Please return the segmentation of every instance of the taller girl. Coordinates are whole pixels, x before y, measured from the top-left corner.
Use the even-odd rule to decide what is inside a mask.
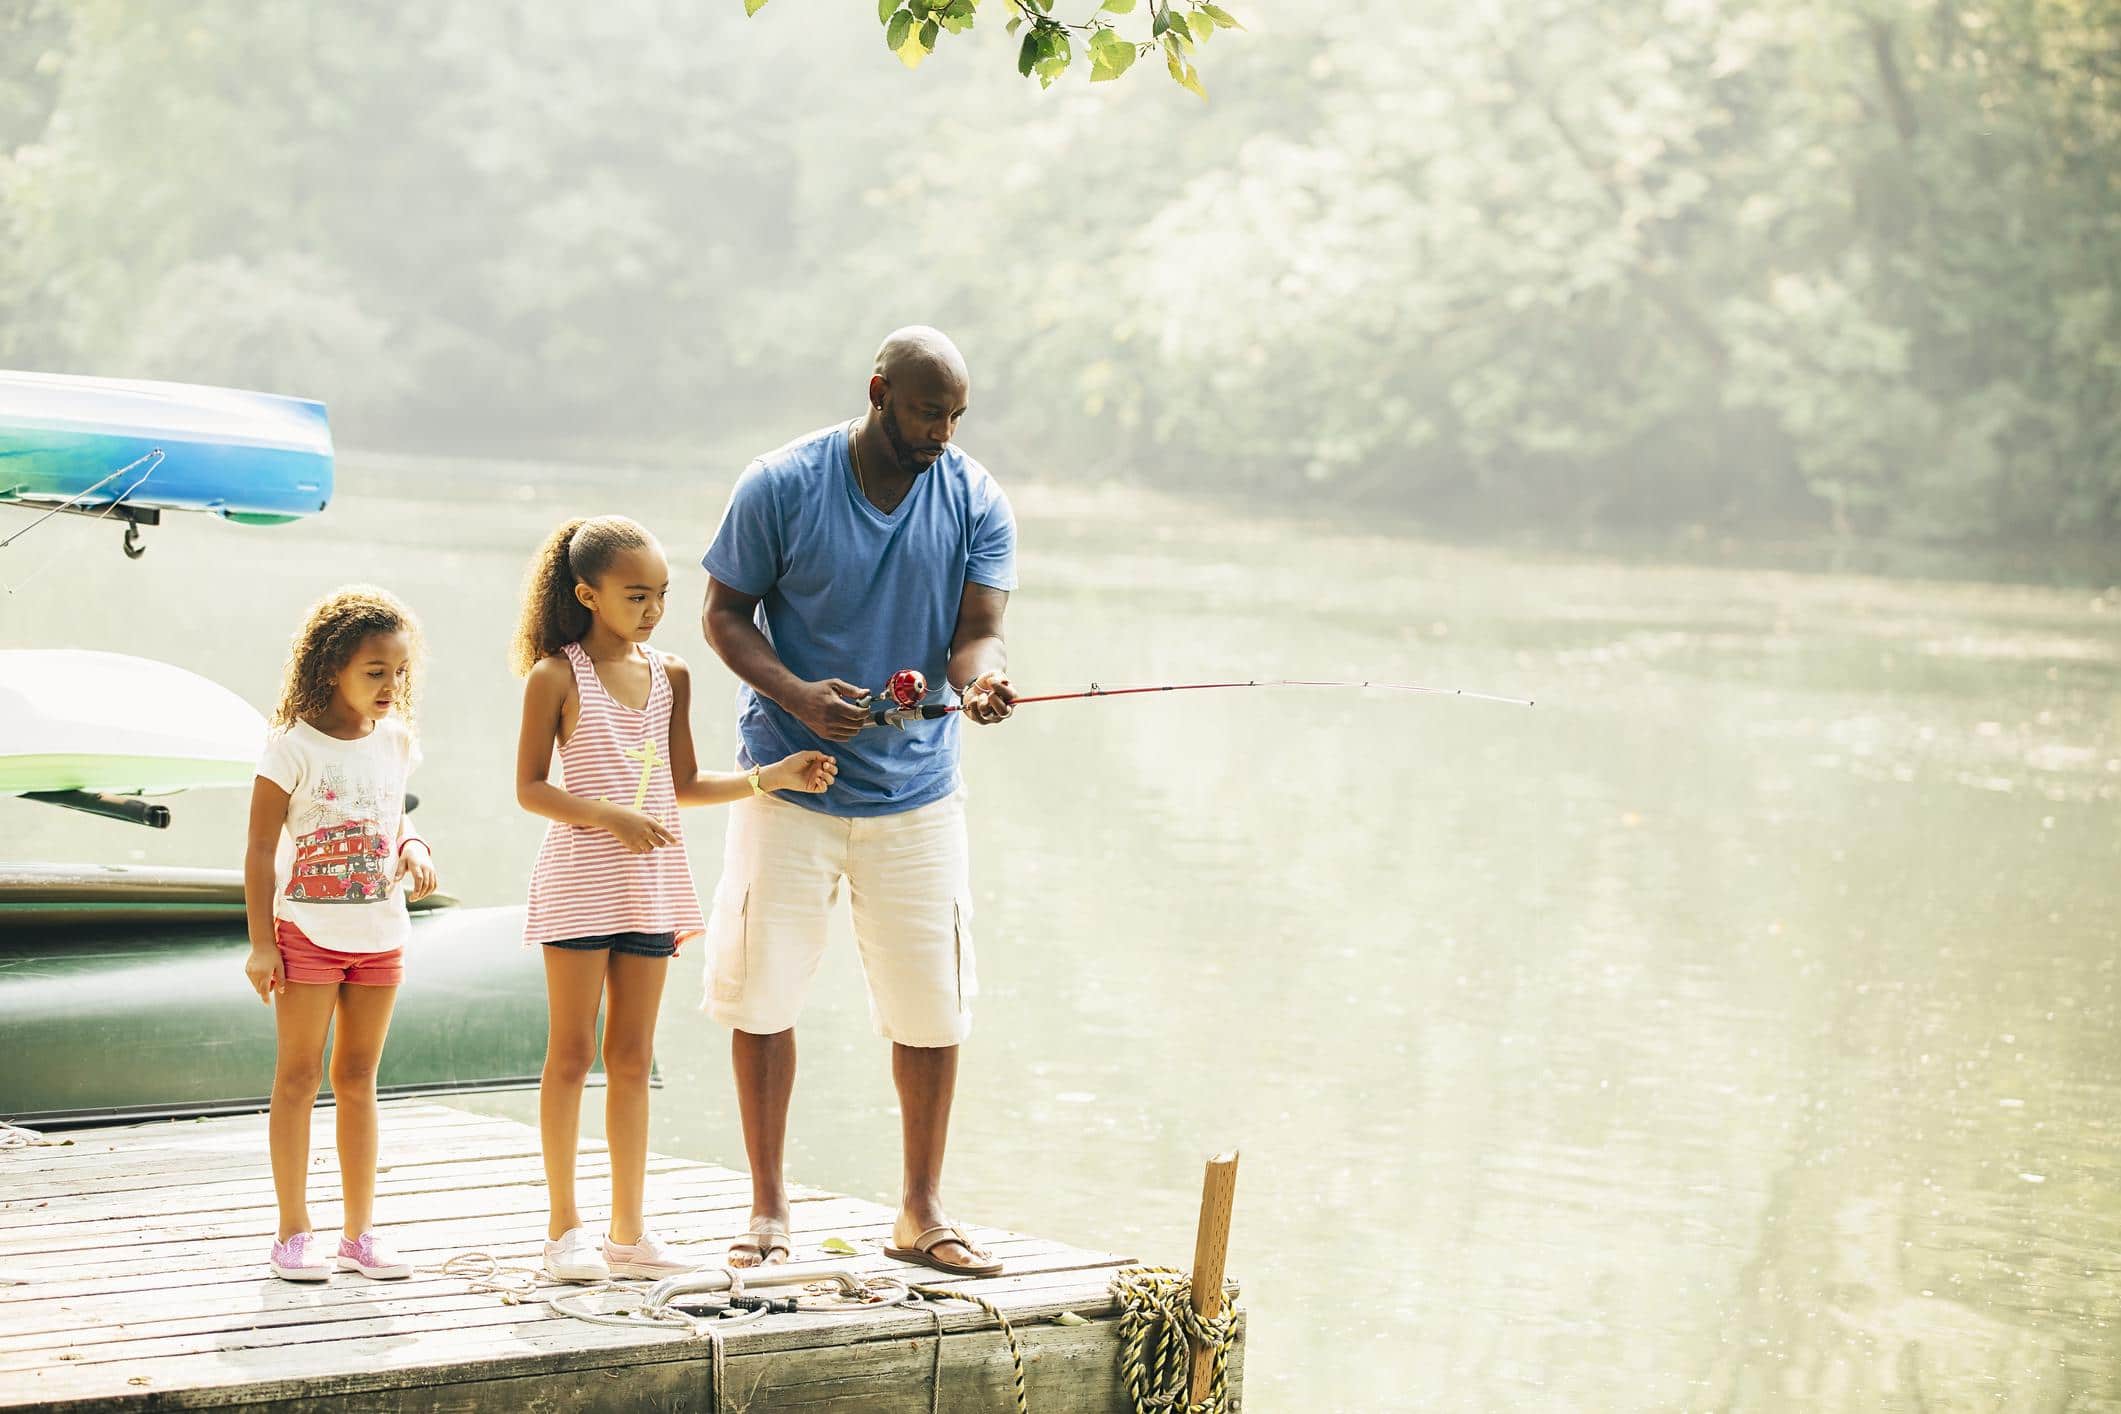
[[[644,646],[663,615],[670,573],[660,545],[641,526],[620,516],[569,520],[552,533],[528,569],[513,666],[527,677],[517,763],[517,797],[523,808],[551,820],[531,879],[526,939],[542,946],[548,986],[549,1038],[540,1091],[540,1135],[551,1205],[544,1268],[565,1282],[667,1276],[693,1267],[644,1226],[643,1199],[653,1038],[668,962],[684,937],[703,928],[678,821],[679,805],[727,803],[761,790],[824,791],[837,769],[833,759],[813,750],[747,774],[699,772],[689,725],[690,678],[682,660]],[[602,1050],[613,1199],[608,1231],[600,1243],[581,1220],[574,1185],[582,1090],[595,1055],[599,1005],[606,1011]],[[561,756],[565,788],[548,781],[555,743]]]

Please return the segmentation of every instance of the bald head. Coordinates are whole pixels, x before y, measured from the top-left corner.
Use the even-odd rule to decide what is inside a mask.
[[[903,382],[918,369],[951,380],[962,386],[969,386],[969,373],[962,355],[953,342],[940,331],[928,326],[905,326],[888,335],[877,351],[873,373],[893,383]]]
[[[969,375],[962,354],[947,336],[928,326],[908,326],[889,334],[878,350],[869,387],[872,420],[889,448],[892,463],[905,475],[917,475],[933,466],[951,440],[969,402]]]

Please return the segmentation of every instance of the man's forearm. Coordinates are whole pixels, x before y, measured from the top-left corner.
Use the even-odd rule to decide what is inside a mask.
[[[729,670],[766,698],[785,708],[796,689],[802,686],[802,681],[782,663],[769,640],[748,617],[710,612],[703,617],[703,630],[710,644]]]
[[[999,634],[979,636],[953,645],[946,671],[950,685],[961,691],[980,675],[989,672],[1005,672],[1007,665],[1006,643]]]

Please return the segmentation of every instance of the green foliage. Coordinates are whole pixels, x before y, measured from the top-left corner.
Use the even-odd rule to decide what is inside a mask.
[[[1122,256],[1104,337],[1076,341],[1077,362],[1047,370],[1119,430],[1114,455],[1197,464],[1218,483],[1280,488],[1296,479],[1335,499],[1415,506],[1438,518],[1570,514],[1633,523],[1813,518],[1840,534],[2016,540],[2055,533],[2121,539],[2121,112],[2104,68],[2121,48],[2114,15],[2095,6],[2008,0],[1877,20],[1802,1],[1733,12],[1645,5],[1587,7],[1550,2],[1516,7],[1506,28],[1454,9],[1418,25],[1385,23],[1397,7],[1348,5],[1301,59],[1318,108],[1312,121],[1261,122],[1229,164],[1202,164]],[[1184,82],[1184,41],[1172,25],[1161,39],[1173,76]]]
[[[1126,40],[1111,17],[1132,16],[1138,0],[1103,0],[1087,20],[1072,23],[1052,16],[1052,0],[1001,0],[1010,15],[1006,27],[1012,36],[1023,33],[1017,48],[1017,72],[1049,88],[1074,63],[1075,51],[1070,31],[1086,36],[1093,83],[1121,78],[1148,43]],[[980,0],[879,0],[878,15],[885,28],[885,45],[912,68],[934,50],[943,30],[958,35],[973,29]],[[1243,28],[1224,8],[1192,1],[1192,20],[1176,7],[1182,0],[1150,0],[1149,42],[1162,41],[1169,51],[1168,68],[1174,81],[1206,100],[1207,93],[1194,66],[1182,54],[1215,28]],[[768,0],[744,0],[746,17],[756,14]]]

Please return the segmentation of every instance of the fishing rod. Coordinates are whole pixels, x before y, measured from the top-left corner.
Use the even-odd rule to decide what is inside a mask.
[[[1016,697],[1012,705],[1172,692],[1273,687],[1299,687],[1340,689],[1368,689],[1455,697],[1528,707],[1534,706],[1534,700],[1455,688],[1361,680],[1314,680],[1277,678],[1109,687],[1093,682],[1086,690]],[[912,668],[896,672],[882,691],[863,699],[862,705],[871,707],[873,724],[903,727],[908,721],[935,720],[964,710],[963,703],[927,703],[928,687],[924,675]]]

